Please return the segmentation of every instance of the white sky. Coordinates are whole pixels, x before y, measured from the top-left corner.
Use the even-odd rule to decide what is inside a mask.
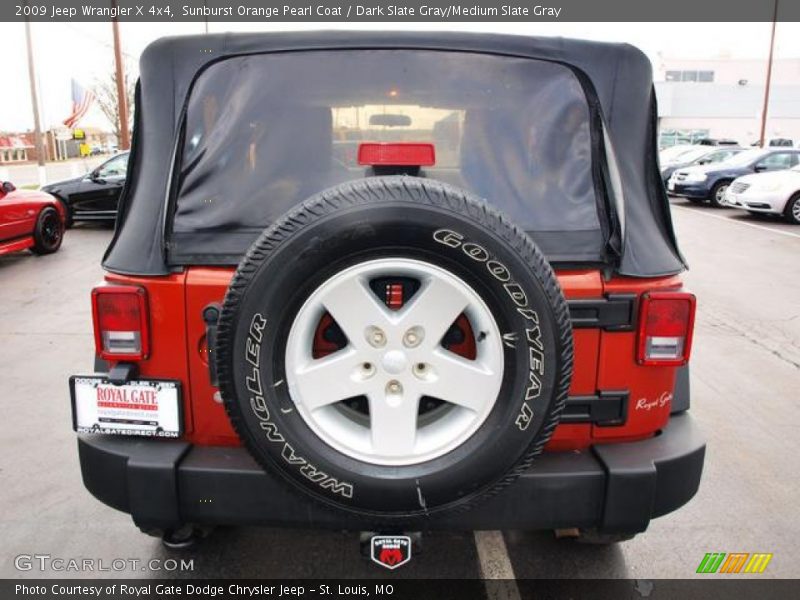
[[[209,32],[330,29],[490,31],[510,34],[570,37],[628,43],[641,47],[658,69],[659,56],[670,58],[762,58],[766,61],[771,23],[421,23],[213,23],[209,24]],[[32,23],[42,121],[44,128],[59,124],[69,115],[71,104],[70,79],[74,78],[86,87],[91,86],[96,78],[107,75],[113,68],[111,23]],[[0,26],[0,38],[3,42],[2,81],[0,92],[0,131],[20,131],[32,128],[33,121],[26,62],[24,24],[2,22]],[[120,23],[123,51],[135,64],[145,45],[161,36],[204,33],[204,23]],[[775,58],[800,58],[800,23],[779,23],[777,27]],[[80,124],[108,129],[109,125],[98,109],[93,108]]]

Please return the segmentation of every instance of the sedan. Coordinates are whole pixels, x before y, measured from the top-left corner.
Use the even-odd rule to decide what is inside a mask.
[[[65,214],[63,206],[53,197],[43,192],[17,190],[11,182],[0,182],[0,255],[29,249],[36,254],[49,254],[58,250],[62,243],[65,226]]]
[[[66,209],[68,228],[76,221],[100,221],[113,222],[116,216],[119,199],[126,177],[129,152],[124,152],[111,158],[86,175],[76,178],[53,183],[43,186],[42,190],[58,198]]]
[[[729,146],[719,147],[704,145],[690,146],[684,151],[671,158],[661,163],[661,175],[666,186],[671,176],[676,170],[692,166],[700,166],[721,163],[738,154],[745,150],[742,148]]]
[[[744,209],[752,213],[763,213],[779,215],[792,224],[800,225],[800,165],[791,169],[770,173],[763,173],[745,176],[737,179],[730,185],[725,196],[725,200],[728,205]]]
[[[694,202],[703,202],[708,200],[713,207],[725,207],[725,195],[729,186],[736,178],[755,173],[784,170],[796,166],[800,161],[800,150],[779,148],[758,148],[742,152],[723,162],[711,165],[695,166],[676,170],[669,179],[667,186],[668,192],[672,195],[685,197]]]

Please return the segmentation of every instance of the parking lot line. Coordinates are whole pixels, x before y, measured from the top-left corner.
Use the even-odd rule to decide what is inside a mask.
[[[797,238],[800,238],[800,234],[794,233],[752,223],[743,222],[718,215],[708,213],[702,210],[694,209],[673,204],[671,208],[675,208],[716,219],[726,222],[745,226],[761,230]]]
[[[474,537],[479,561],[481,577],[486,581],[487,599],[492,600],[521,600],[519,589],[516,583],[513,568],[501,530],[495,531],[474,531]]]

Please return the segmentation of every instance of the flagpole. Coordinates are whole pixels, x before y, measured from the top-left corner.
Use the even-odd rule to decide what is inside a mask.
[[[34,142],[37,154],[38,172],[38,177],[40,185],[46,184],[46,177],[44,147],[42,138],[36,79],[30,23],[26,18],[25,25],[29,77],[31,97],[32,109],[34,120]]]
[[[117,18],[112,18],[112,25],[116,73],[116,78],[118,98],[118,104],[120,135],[120,150],[126,150],[130,149],[130,136],[128,122],[128,111],[124,69],[123,65],[118,22]],[[111,3],[114,9],[117,5],[116,0],[112,0]]]

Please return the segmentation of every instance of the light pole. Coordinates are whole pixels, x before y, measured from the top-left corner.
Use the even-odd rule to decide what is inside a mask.
[[[34,123],[34,143],[37,155],[38,171],[38,178],[41,186],[46,183],[46,178],[44,148],[42,137],[36,80],[30,21],[26,20],[25,25],[28,67],[32,108]]]
[[[122,60],[122,56],[118,22],[117,18],[113,18],[112,22],[116,75],[116,79],[118,98],[119,128],[120,126],[120,150],[126,150],[130,149],[130,137],[128,121],[127,90],[126,92],[124,66]],[[116,8],[117,5],[116,0],[112,0],[112,7]]]
[[[764,147],[766,139],[766,130],[770,92],[772,71],[773,62],[774,46],[776,28],[779,0],[774,0],[774,10],[772,24],[766,79],[765,91],[761,119],[761,125],[759,143],[760,147]]]

